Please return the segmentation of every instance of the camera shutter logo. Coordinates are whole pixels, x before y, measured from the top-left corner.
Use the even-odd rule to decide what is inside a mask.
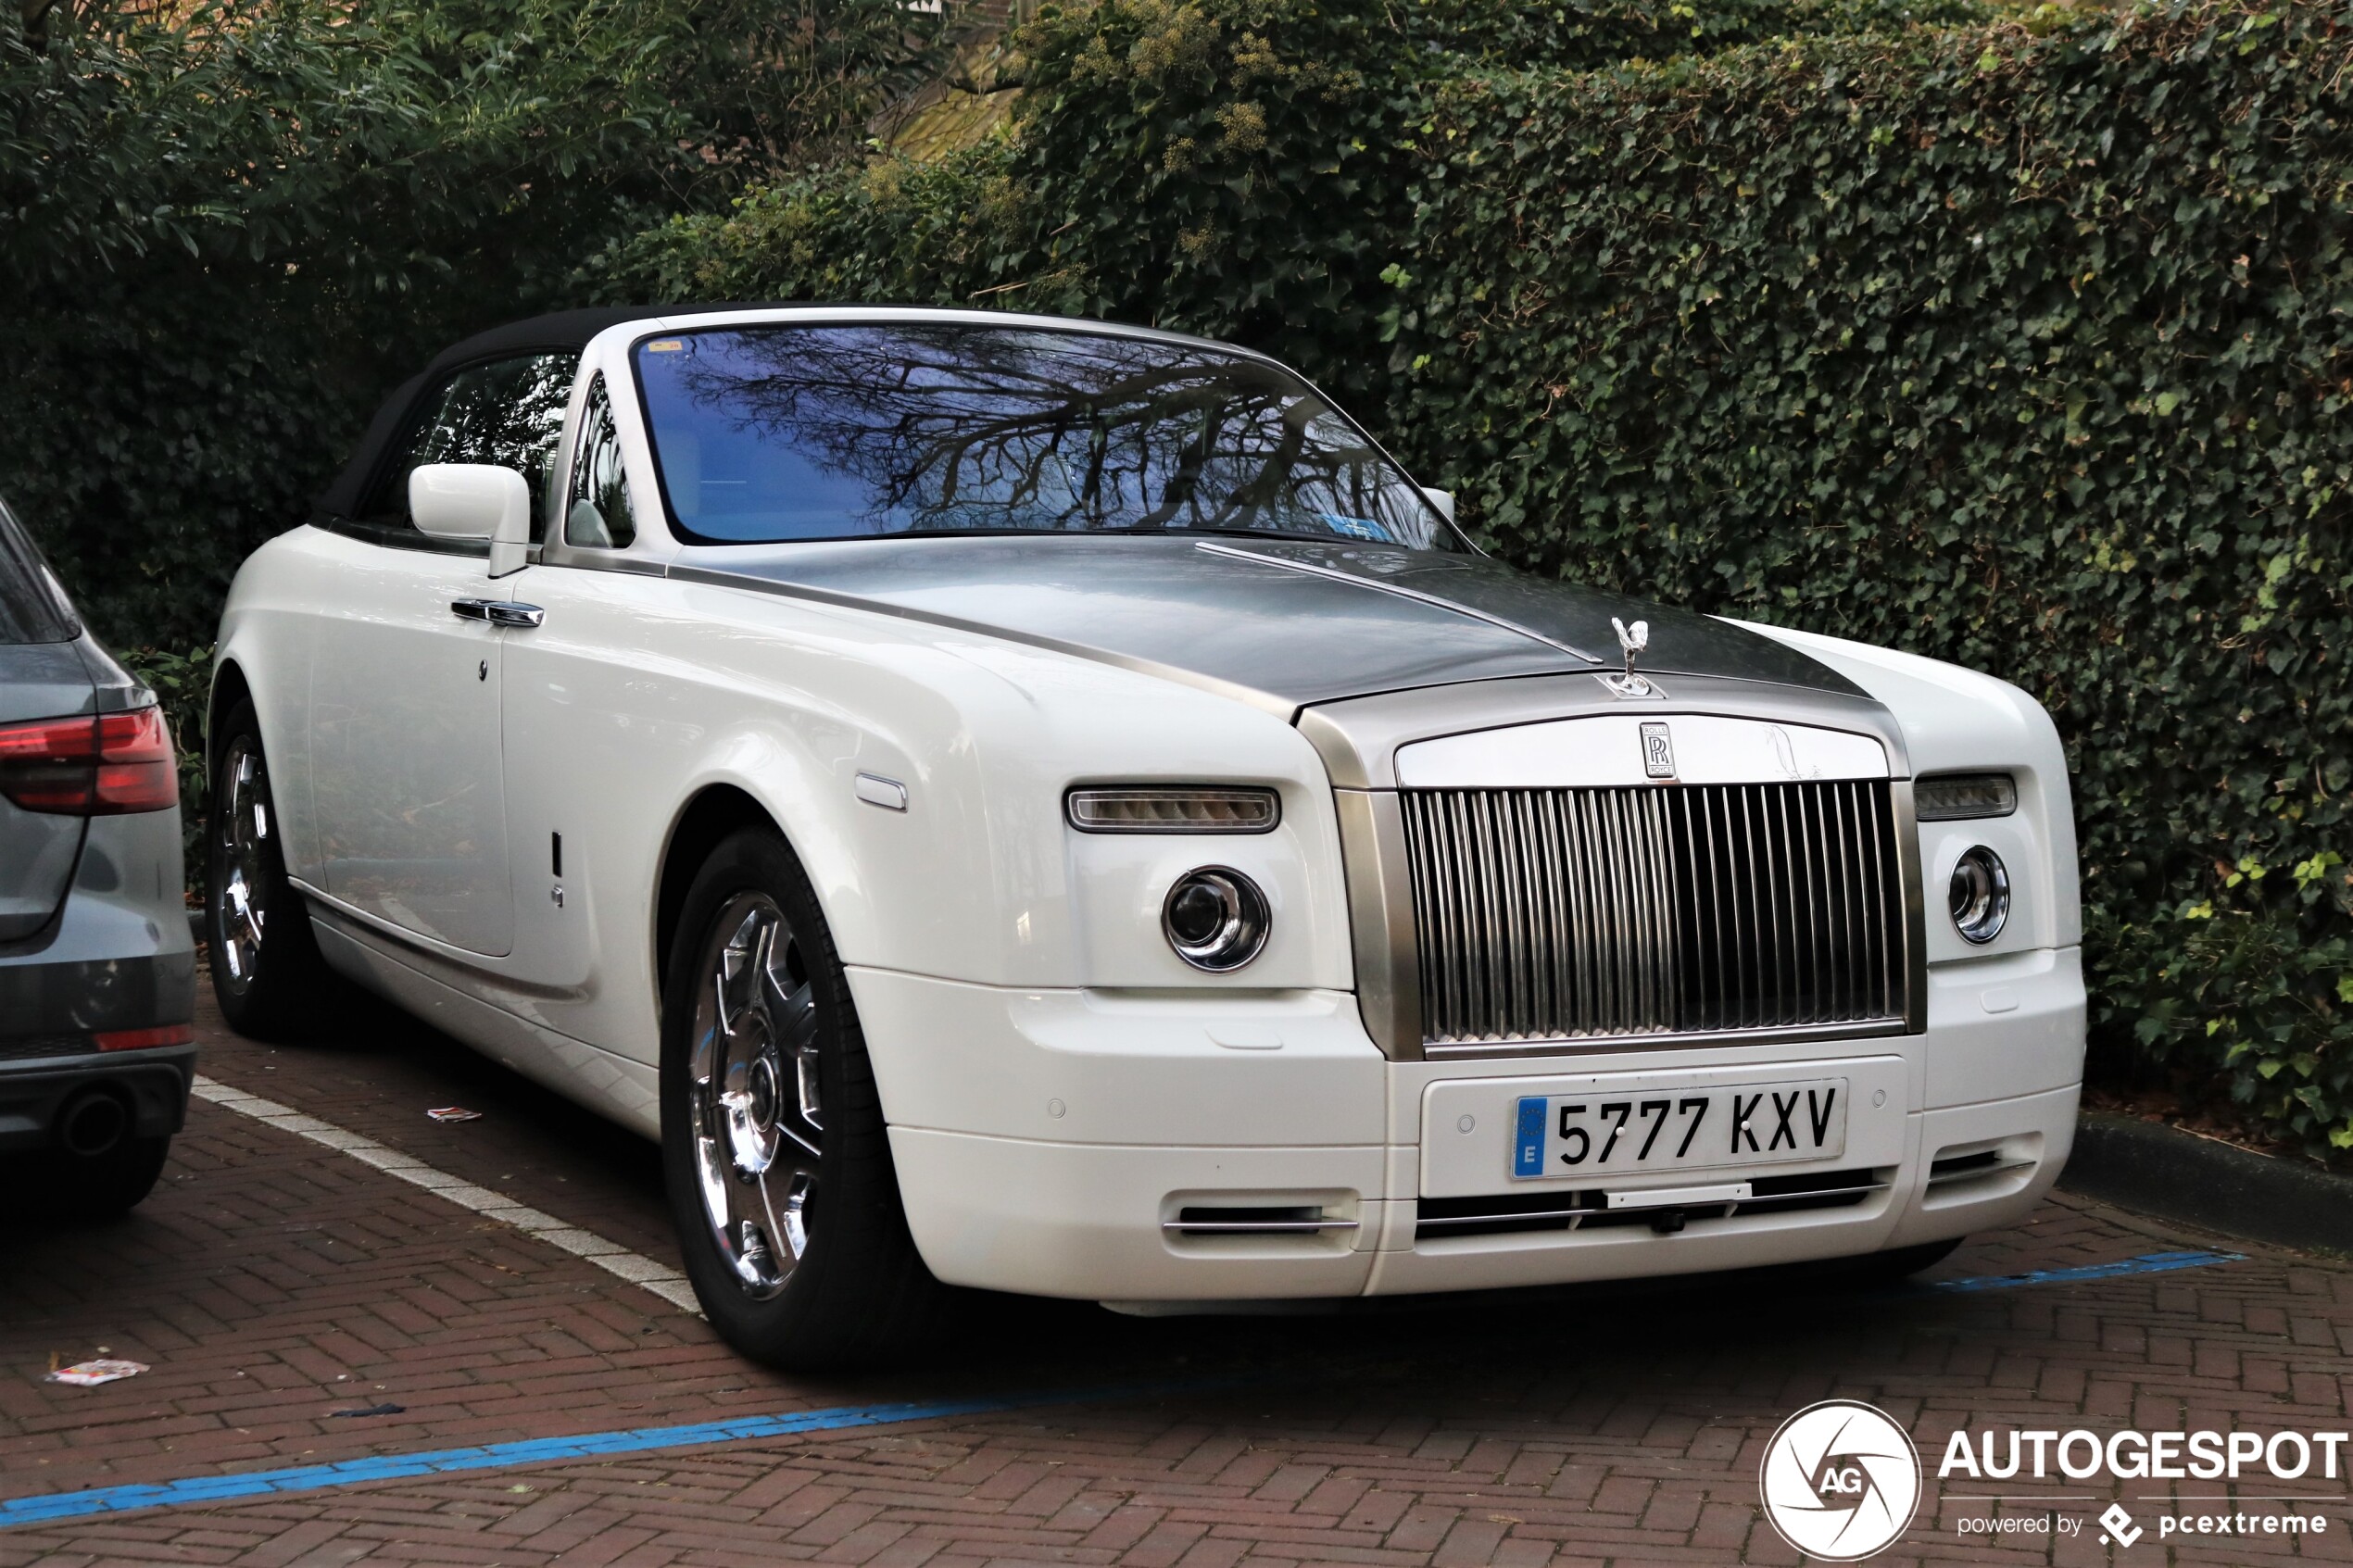
[[[1827,1400],[1806,1408],[1786,1420],[1768,1441],[1758,1476],[1767,1518],[1784,1539],[1803,1554],[1831,1562],[1853,1562],[1872,1556],[1895,1542],[1911,1524],[1922,1492],[1922,1473],[1917,1449],[1904,1428],[1878,1409],[1856,1401]]]

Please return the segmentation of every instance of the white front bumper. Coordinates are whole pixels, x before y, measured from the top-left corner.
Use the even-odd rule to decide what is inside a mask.
[[[943,1281],[1011,1292],[1130,1302],[1272,1299],[1441,1291],[1693,1273],[1858,1254],[1968,1234],[2018,1219],[2051,1187],[2072,1143],[2085,1007],[2078,952],[2071,947],[1932,972],[1928,1034],[1810,1046],[1656,1048],[1509,1060],[1389,1063],[1371,1047],[1347,993],[1126,997],[1078,992],[1008,992],[879,971],[852,971],[852,985],[878,1074],[909,1221],[923,1257]],[[1613,1183],[1638,1187],[1749,1175],[1869,1171],[1870,1191],[1835,1207],[1686,1216],[1680,1232],[1661,1235],[1646,1223],[1466,1236],[1422,1230],[1420,1203],[1569,1185],[1515,1183],[1507,1173],[1508,1106],[1517,1096],[1592,1087],[1788,1080],[1841,1076],[1854,1087],[1847,1143],[1838,1159]],[[1301,1234],[1186,1234],[1172,1227],[1188,1210],[1236,1209],[1319,1215],[1329,1228]]]

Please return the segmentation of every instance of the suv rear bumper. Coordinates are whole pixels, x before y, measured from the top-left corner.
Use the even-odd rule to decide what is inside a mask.
[[[14,962],[0,954],[0,1019],[6,1019],[9,1033],[0,1035],[0,1063],[21,1054],[37,1040],[56,1040],[55,1054],[85,1049],[92,1033],[135,1030],[191,1022],[195,1014],[195,954],[184,945],[177,951],[149,951],[123,957],[68,957],[44,953],[37,960]]]
[[[195,1017],[195,950],[182,897],[181,812],[176,809],[91,819],[72,884],[55,920],[26,941],[0,945],[0,1063],[13,1060],[32,1036],[70,1036],[57,1053],[86,1048],[88,1034],[187,1023]]]
[[[92,1094],[109,1096],[129,1113],[126,1136],[142,1140],[176,1135],[183,1124],[197,1048],[192,1044],[120,1052],[37,1057],[0,1061],[0,1154],[63,1148],[63,1125],[69,1109]]]

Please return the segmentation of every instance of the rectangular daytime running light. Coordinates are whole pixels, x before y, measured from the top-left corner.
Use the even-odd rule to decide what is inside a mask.
[[[1090,833],[1166,834],[1262,834],[1275,829],[1279,816],[1277,794],[1270,790],[1183,787],[1074,788],[1066,797],[1066,817],[1073,828]]]
[[[2004,773],[1945,775],[1917,780],[1915,786],[1916,818],[1922,822],[2002,817],[2014,813],[2017,808],[2017,791],[2013,776]]]

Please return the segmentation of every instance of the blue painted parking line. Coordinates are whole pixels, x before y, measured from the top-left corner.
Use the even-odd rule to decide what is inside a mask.
[[[0,1500],[0,1528],[105,1513],[301,1493],[380,1481],[582,1460],[1045,1407],[1214,1390],[1239,1385],[1239,1379],[1204,1379],[1187,1382],[1034,1391],[971,1399],[857,1406],[596,1433],[358,1459],[330,1463],[129,1485]]]
[[[2207,1250],[2192,1250],[2152,1253],[2113,1262],[1998,1276],[1983,1276],[1932,1282],[1929,1287],[1944,1291],[1970,1293],[2045,1285],[2076,1283],[2137,1274],[2161,1273],[2220,1265],[2244,1261],[2245,1255]]]

